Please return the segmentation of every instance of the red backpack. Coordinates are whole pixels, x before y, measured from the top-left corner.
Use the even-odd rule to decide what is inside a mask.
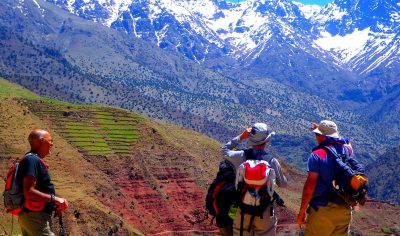
[[[244,214],[250,214],[251,217],[248,229],[249,233],[255,216],[259,216],[262,217],[267,207],[273,204],[274,197],[275,177],[275,172],[266,160],[248,160],[239,166],[236,181],[240,199],[238,204],[241,211],[241,220],[240,233],[242,236],[243,230],[243,224]]]
[[[23,207],[24,203],[24,198],[23,191],[21,185],[20,187],[16,178],[17,177],[18,169],[20,161],[18,158],[17,160],[15,160],[7,173],[5,181],[6,181],[5,188],[3,195],[4,201],[4,206],[7,213],[14,215],[18,215],[21,211]]]

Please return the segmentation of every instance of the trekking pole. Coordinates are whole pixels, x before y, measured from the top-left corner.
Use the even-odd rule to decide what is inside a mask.
[[[65,236],[65,231],[63,222],[62,217],[62,213],[59,213],[59,220],[60,230],[59,235],[61,236]]]

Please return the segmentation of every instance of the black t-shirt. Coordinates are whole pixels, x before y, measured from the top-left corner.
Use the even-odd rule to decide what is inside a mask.
[[[44,163],[37,154],[31,153],[27,153],[24,158],[20,163],[18,169],[17,180],[21,187],[23,184],[23,178],[26,176],[31,176],[35,178],[36,182],[35,189],[41,192],[49,194],[55,194],[55,189],[50,177],[48,170]],[[43,211],[51,213],[53,209],[53,204],[47,202]]]

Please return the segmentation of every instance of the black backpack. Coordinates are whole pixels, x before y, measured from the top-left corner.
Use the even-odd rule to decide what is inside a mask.
[[[228,226],[233,224],[233,219],[230,218],[228,214],[231,206],[236,203],[236,194],[235,179],[236,177],[234,165],[229,161],[224,159],[220,162],[219,169],[216,177],[211,184],[208,189],[207,195],[205,200],[206,202],[206,209],[208,213],[213,216],[211,224],[215,218],[218,227],[223,227]]]
[[[334,189],[337,195],[343,199],[348,205],[353,206],[358,204],[363,205],[366,201],[366,195],[368,187],[367,177],[365,171],[364,166],[360,163],[354,158],[350,157],[349,151],[344,146],[344,153],[340,154],[332,147],[327,146],[322,147],[335,158],[335,184]],[[354,183],[356,186],[355,188]]]

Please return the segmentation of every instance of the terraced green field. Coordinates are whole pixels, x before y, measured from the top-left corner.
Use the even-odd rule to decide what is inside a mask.
[[[110,157],[118,155],[121,156],[129,156],[132,151],[131,145],[138,140],[139,136],[137,125],[143,118],[128,111],[116,108],[94,106],[92,105],[72,105],[67,103],[57,102],[50,100],[37,99],[30,97],[18,100],[25,105],[36,115],[45,120],[60,134],[82,153],[86,156]]]

